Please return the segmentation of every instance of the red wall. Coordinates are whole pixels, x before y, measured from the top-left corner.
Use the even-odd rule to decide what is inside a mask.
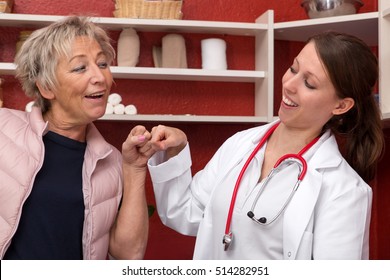
[[[253,90],[253,84],[153,81],[121,80],[117,79],[112,91],[120,93],[124,99],[123,103],[136,105],[140,113],[154,113],[236,115],[253,115]],[[281,0],[277,1],[261,0],[247,0],[243,1],[231,0],[193,0],[184,2],[183,11],[185,20],[208,20],[254,22],[256,18],[268,9],[275,10],[275,22],[303,19],[307,18],[299,4],[301,0]],[[374,191],[374,201],[371,240],[371,259],[390,259],[390,225],[390,212],[387,201],[390,196],[389,184],[390,180],[385,163],[390,157],[388,152],[382,161],[377,178],[372,184]],[[171,123],[187,132],[193,156],[193,173],[202,168],[225,139],[236,132],[254,126],[249,124],[194,124]],[[75,14],[86,14],[96,16],[112,16],[115,1],[95,1],[93,6],[86,0],[54,0],[50,1],[40,0],[31,1],[25,0],[15,0],[14,13],[21,13],[62,15]],[[155,213],[150,220],[150,237],[145,259],[191,259],[195,238],[181,235],[163,226]],[[227,53],[229,69],[254,69],[254,38],[231,36],[224,36],[228,47]],[[299,51],[301,45],[295,43],[275,42],[275,109],[280,100],[281,77],[291,60]],[[109,142],[120,148],[128,132],[134,125],[143,124],[149,129],[158,123],[108,122],[99,121],[97,126]],[[4,106],[23,110],[28,100],[23,95],[18,84],[13,77],[5,76],[6,82],[4,86]],[[0,61],[12,62],[14,53],[14,48],[20,28],[0,28]],[[141,50],[139,66],[153,66],[151,51],[152,46],[160,44],[163,34],[140,34],[141,42]],[[200,68],[200,40],[210,35],[184,34],[186,41],[188,65],[191,68]],[[360,12],[377,11],[377,0],[365,0],[365,5]],[[154,204],[154,198],[149,178],[146,185],[149,204]],[[119,32],[109,32],[115,44]],[[388,129],[385,134],[389,137],[390,133]]]

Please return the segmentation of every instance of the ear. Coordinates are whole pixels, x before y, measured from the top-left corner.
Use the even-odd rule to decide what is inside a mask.
[[[55,99],[55,95],[52,90],[48,89],[43,86],[38,82],[36,82],[36,86],[37,86],[41,94],[45,99],[49,99],[50,100]]]
[[[354,105],[355,103],[353,98],[345,98],[343,99],[339,99],[337,107],[331,112],[335,115],[340,115],[345,113],[351,109]]]

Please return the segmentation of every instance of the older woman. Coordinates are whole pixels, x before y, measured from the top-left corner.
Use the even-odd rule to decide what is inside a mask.
[[[24,44],[16,58],[17,75],[27,95],[36,100],[31,113],[1,108],[0,141],[0,175],[2,179],[0,183],[0,257],[6,259],[105,259],[109,257],[124,259],[142,259],[146,247],[148,222],[144,185],[147,159],[152,155],[147,142],[151,135],[142,127],[135,127],[123,144],[121,153],[105,141],[92,122],[104,114],[113,79],[109,67],[115,55],[106,32],[85,18],[70,17],[34,32]]]

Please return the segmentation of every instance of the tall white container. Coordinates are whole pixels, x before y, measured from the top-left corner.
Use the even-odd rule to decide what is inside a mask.
[[[139,61],[140,49],[140,42],[139,37],[136,31],[132,28],[124,28],[121,32],[118,40],[117,51],[117,62],[118,66],[124,66],[133,67],[137,65]]]
[[[226,49],[226,43],[223,39],[215,38],[208,38],[210,39],[205,39],[201,41],[202,68],[212,70],[227,70]]]

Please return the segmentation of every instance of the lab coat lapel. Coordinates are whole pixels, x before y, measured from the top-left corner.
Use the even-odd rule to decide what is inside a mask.
[[[243,161],[248,159],[243,155],[246,155],[254,150],[257,145],[261,140],[265,134],[277,121],[274,122],[255,128],[252,132],[248,139],[243,139],[241,143],[237,143],[234,151],[227,155],[228,157],[225,162],[224,168],[220,173],[220,175],[216,181],[218,183],[224,178],[225,178],[227,173],[231,171],[235,167]]]
[[[319,147],[316,153],[308,163],[308,170],[306,175],[286,210],[284,216],[283,236],[284,244],[284,259],[296,259],[300,244],[304,233],[312,217],[317,200],[321,189],[322,181],[322,174],[321,169],[334,167],[340,164],[342,159],[340,154],[338,148],[335,138],[331,136]]]
[[[321,186],[321,179],[322,177],[320,173],[316,171],[308,171],[304,179],[301,183],[298,189],[285,212],[284,217],[283,235],[284,251],[284,255],[285,259],[295,259],[301,239],[313,213],[314,209],[319,193]]]

